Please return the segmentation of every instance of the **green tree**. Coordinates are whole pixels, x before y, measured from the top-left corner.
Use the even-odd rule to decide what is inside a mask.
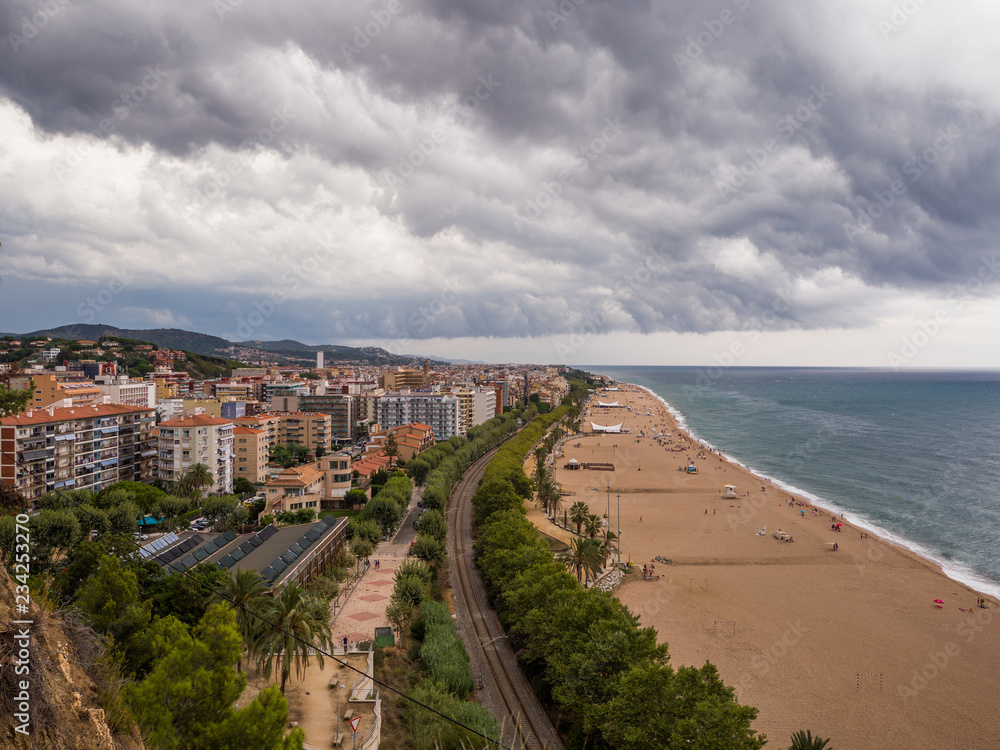
[[[440,541],[430,535],[421,533],[417,537],[411,549],[414,556],[430,564],[435,564],[441,562],[444,557],[444,548]]]
[[[381,539],[381,530],[378,524],[375,520],[369,518],[361,519],[355,517],[350,520],[347,530],[347,537],[351,540],[358,538],[365,539],[375,548]]]
[[[406,468],[407,472],[417,486],[421,486],[424,484],[428,475],[431,470],[431,465],[425,458],[419,457],[407,463]]]
[[[429,510],[420,515],[416,525],[417,532],[432,537],[440,543],[445,541],[447,534],[447,523],[443,514],[437,510]]]
[[[65,509],[61,510],[42,510],[30,519],[31,539],[31,571],[37,573],[46,570],[70,551],[83,537],[83,530],[77,517],[72,510]],[[12,546],[6,550],[9,559],[14,550]]]
[[[754,708],[738,705],[732,689],[722,683],[715,668],[707,663],[703,668],[683,667],[675,672],[668,667],[647,663],[633,667],[618,679],[612,699],[595,710],[604,742],[618,750],[645,750],[649,748],[691,748],[695,750],[760,750],[767,739],[753,730],[750,726],[758,711]]]
[[[396,528],[403,516],[403,512],[398,503],[390,497],[384,496],[381,493],[369,502],[365,510],[366,514],[377,522],[386,535]]]
[[[582,576],[584,572],[590,573],[595,567],[600,565],[601,553],[599,544],[592,539],[575,538],[571,540],[569,550],[563,554],[563,559],[576,573],[578,581],[582,581]]]
[[[270,590],[269,586],[256,570],[248,569],[230,571],[216,589],[211,600],[234,610],[236,625],[244,645],[251,643],[255,634],[260,626],[260,620],[251,613],[258,611]],[[242,658],[237,661],[238,672],[241,668]]]
[[[202,514],[205,518],[213,523],[223,518],[235,510],[240,505],[240,501],[236,496],[230,495],[205,498],[201,505]]]
[[[596,514],[589,514],[586,518],[584,522],[586,534],[591,539],[596,538],[601,531],[603,525],[601,517]]]
[[[9,383],[14,370],[0,375],[0,418],[15,415],[25,410],[31,401],[34,391],[34,383],[33,379],[25,390],[10,389]]]
[[[570,506],[569,515],[571,521],[576,524],[577,529],[576,533],[580,535],[582,526],[589,514],[589,507],[584,501],[577,501]]]
[[[352,508],[359,506],[365,506],[369,499],[366,493],[362,490],[354,488],[349,490],[345,493],[344,499],[345,503]]]
[[[271,750],[302,749],[303,734],[295,729],[286,740],[285,729],[288,719],[287,701],[273,686],[263,691],[245,708],[238,711],[233,707],[247,684],[243,674],[231,670],[240,657],[240,637],[235,625],[233,613],[220,606],[214,606],[208,611],[193,632],[175,630],[151,673],[129,691],[129,702],[149,744],[165,750],[180,750],[193,747],[215,750],[237,747],[250,747]]]
[[[374,551],[375,547],[368,539],[357,535],[350,543],[350,547],[351,553],[356,557],[359,573],[362,561],[368,559]]]
[[[383,446],[383,451],[390,459],[390,466],[394,464],[399,454],[398,444],[394,435],[389,434],[385,440]]]
[[[173,616],[186,625],[192,627],[196,625],[204,615],[210,603],[205,594],[206,589],[211,590],[218,587],[228,574],[211,563],[202,563],[197,565],[183,575],[169,567],[161,570],[157,567],[157,574],[144,583],[140,581],[143,600],[151,604],[153,618]]]
[[[140,513],[139,508],[129,500],[113,507],[108,511],[107,515],[110,525],[110,529],[111,533],[129,536],[137,532]]]
[[[825,750],[830,740],[812,736],[810,730],[800,730],[791,736],[792,743],[789,750]]]
[[[196,493],[196,499],[200,506],[202,498],[201,490],[205,488],[210,487],[214,484],[215,480],[214,476],[209,467],[201,463],[196,463],[191,465],[187,471],[183,474],[182,481]]]
[[[618,536],[609,529],[603,532],[598,538],[600,544],[605,566],[607,565],[608,558],[618,549],[617,542]]]
[[[293,581],[282,588],[279,594],[263,603],[261,614],[266,621],[258,632],[252,648],[256,655],[258,668],[269,679],[277,660],[281,676],[281,691],[283,696],[286,683],[292,672],[293,663],[300,680],[309,664],[309,648],[318,647],[328,649],[333,645],[329,623],[330,615],[329,603],[311,597]],[[322,670],[323,656],[318,650],[315,655],[317,663]]]
[[[235,479],[233,487],[233,491],[238,495],[251,495],[256,494],[257,490],[256,486],[245,477],[241,476]]]
[[[131,570],[122,566],[117,557],[103,555],[96,571],[79,590],[76,601],[77,606],[87,617],[92,627],[100,633],[113,637],[116,642],[124,647],[126,663],[134,673],[144,663],[147,644],[143,643],[143,632],[150,623],[151,603],[140,601],[137,575]]]

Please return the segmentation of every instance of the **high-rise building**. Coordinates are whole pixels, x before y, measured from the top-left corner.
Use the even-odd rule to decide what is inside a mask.
[[[65,488],[97,491],[120,481],[148,482],[154,480],[156,447],[152,431],[155,425],[155,409],[109,404],[84,407],[33,409],[0,420],[0,479],[32,502],[48,490]]]
[[[354,440],[357,435],[356,424],[358,419],[357,404],[355,397],[341,393],[329,393],[322,395],[314,395],[300,396],[298,400],[298,407],[301,411],[315,412],[329,415],[331,419],[332,440],[343,443]]]
[[[191,466],[199,463],[205,465],[213,475],[213,485],[208,488],[209,492],[228,494],[232,492],[233,482],[233,435],[234,425],[232,421],[200,414],[162,422],[159,426],[158,455],[158,477],[165,481],[178,482]]]
[[[386,394],[379,398],[379,422],[384,430],[411,423],[421,423],[433,428],[435,437],[439,440],[444,440],[460,433],[459,416],[459,404],[456,396],[442,393],[415,393],[405,390]]]
[[[238,425],[233,429],[235,458],[234,465],[234,474],[235,478],[242,477],[253,483],[258,484],[265,482],[267,477],[268,451],[267,434],[264,430],[251,428]]]

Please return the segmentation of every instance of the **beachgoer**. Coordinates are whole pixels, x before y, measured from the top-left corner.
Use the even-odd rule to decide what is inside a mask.
[[[348,639],[346,635],[343,639],[343,641],[344,653],[347,654],[348,650]]]

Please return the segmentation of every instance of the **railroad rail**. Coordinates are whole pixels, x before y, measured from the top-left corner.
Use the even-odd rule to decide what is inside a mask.
[[[452,593],[459,622],[468,625],[467,632],[477,641],[465,643],[474,664],[483,664],[481,689],[496,694],[508,715],[500,717],[503,744],[516,750],[564,750],[564,746],[527,680],[518,668],[515,656],[497,615],[488,602],[484,586],[474,562],[472,546],[472,497],[479,485],[487,464],[498,449],[494,449],[475,462],[453,488],[448,508],[448,547],[453,583]]]

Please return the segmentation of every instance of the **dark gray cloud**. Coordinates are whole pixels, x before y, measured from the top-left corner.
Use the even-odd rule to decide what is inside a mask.
[[[774,312],[773,328],[853,327],[877,321],[881,302],[916,294],[943,295],[975,274],[996,250],[998,193],[997,98],[982,75],[970,75],[967,40],[942,23],[942,10],[924,6],[893,31],[883,25],[893,10],[854,0],[829,8],[795,7],[773,0],[614,2],[607,0],[352,0],[279,6],[232,0],[151,4],[13,0],[0,6],[0,93],[9,122],[0,214],[2,275],[59,310],[124,265],[130,269],[129,294],[115,300],[106,322],[137,325],[173,319],[213,333],[238,335],[241,321],[258,337],[431,338],[560,334],[587,325],[599,331],[711,331],[745,328]],[[285,278],[298,263],[311,269]]]

